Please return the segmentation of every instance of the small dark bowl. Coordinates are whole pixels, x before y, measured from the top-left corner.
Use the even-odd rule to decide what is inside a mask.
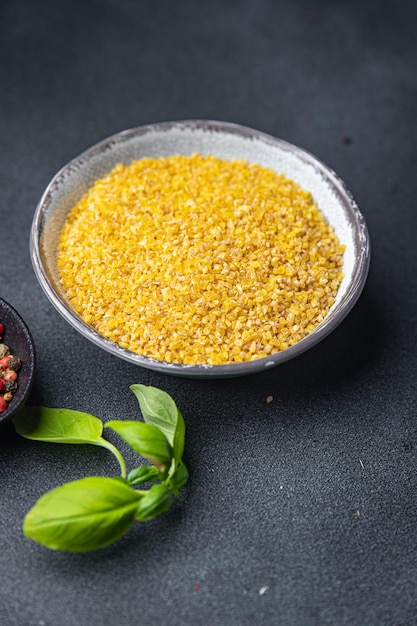
[[[0,425],[9,420],[26,401],[31,389],[33,382],[35,366],[35,350],[33,340],[29,330],[25,322],[13,307],[4,300],[0,298],[0,321],[4,326],[4,331],[1,342],[9,346],[11,354],[20,358],[23,363],[18,373],[18,388],[9,404],[4,412],[0,413]]]

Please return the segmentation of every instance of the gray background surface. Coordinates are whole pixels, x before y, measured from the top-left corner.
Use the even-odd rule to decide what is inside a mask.
[[[116,544],[97,553],[73,555],[52,552],[24,538],[20,528],[25,513],[46,489],[92,473],[110,475],[118,469],[106,450],[32,443],[19,438],[9,425],[0,430],[0,624],[7,626],[102,626],[166,623],[176,625],[417,625],[417,529],[416,308],[417,301],[416,202],[417,4],[410,0],[369,1],[213,0],[209,2],[120,0],[52,1],[3,0],[0,5],[0,293],[26,320],[36,342],[38,365],[30,403],[86,410],[105,420],[137,417],[137,405],[128,385],[138,382],[159,386],[173,395],[188,424],[185,458],[192,476],[183,496],[166,516],[134,528]],[[225,381],[190,381],[149,372],[117,360],[89,343],[62,320],[43,295],[30,265],[28,241],[33,212],[45,186],[62,165],[92,144],[119,130],[158,121],[195,118],[239,122],[285,139],[314,153],[345,180],[367,220],[372,242],[372,264],[367,284],[357,307],[330,337],[306,354],[265,374]]]

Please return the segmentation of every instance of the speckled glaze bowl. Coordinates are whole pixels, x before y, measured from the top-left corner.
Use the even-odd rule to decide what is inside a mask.
[[[9,420],[25,403],[32,387],[35,369],[35,349],[32,337],[28,327],[22,318],[14,308],[7,302],[0,298],[0,320],[4,327],[4,333],[1,342],[9,346],[11,353],[21,359],[22,365],[18,373],[18,387],[12,399],[8,404],[7,409],[0,414],[0,425]]]
[[[124,131],[107,138],[84,152],[61,169],[51,181],[38,204],[33,222],[30,241],[31,257],[35,273],[46,295],[62,316],[85,337],[111,354],[143,367],[165,373],[194,378],[229,377],[261,372],[293,358],[314,346],[338,326],[355,304],[365,284],[370,263],[370,244],[366,224],[352,196],[335,173],[311,154],[284,141],[246,127],[217,121],[194,120],[153,124]],[[285,350],[254,361],[224,365],[183,365],[154,360],[122,348],[99,334],[81,319],[68,302],[59,281],[57,270],[57,247],[60,231],[70,210],[96,180],[104,176],[119,162],[126,164],[144,157],[155,157],[179,154],[190,155],[195,152],[225,159],[240,158],[270,168],[290,178],[309,191],[346,249],[344,256],[344,278],[337,295],[336,301],[324,321],[310,334],[295,345]]]

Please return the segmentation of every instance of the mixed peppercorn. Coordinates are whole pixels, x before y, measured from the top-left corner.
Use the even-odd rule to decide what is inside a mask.
[[[7,407],[17,389],[18,383],[18,372],[21,366],[21,362],[20,358],[11,354],[10,349],[7,345],[1,342],[4,330],[4,325],[0,322],[0,413],[2,413]]]

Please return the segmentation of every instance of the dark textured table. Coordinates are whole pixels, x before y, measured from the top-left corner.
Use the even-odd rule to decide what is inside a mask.
[[[40,1],[4,0],[0,6],[0,170],[1,295],[19,311],[31,329],[37,349],[36,383],[28,403],[85,410],[105,420],[136,417],[138,405],[128,385],[139,382],[168,390],[182,410],[187,424],[186,459],[192,477],[172,510],[156,520],[136,526],[117,543],[98,552],[72,555],[48,550],[22,536],[21,525],[25,513],[42,493],[61,483],[91,474],[115,474],[115,461],[101,448],[33,443],[18,437],[10,424],[0,429],[0,623],[5,626],[131,626],[144,623],[182,625],[417,625],[417,472],[416,343],[417,299],[416,208],[417,5],[413,0],[368,1],[228,0],[160,2],[133,0]],[[137,368],[106,354],[76,333],[54,310],[40,289],[31,267],[28,242],[33,213],[42,192],[55,172],[74,156],[101,139],[120,130],[157,121],[194,118],[232,121],[264,131],[308,149],[335,170],[350,188],[367,221],[372,241],[372,262],[367,286],[354,310],[331,336],[303,356],[265,373],[241,379],[200,381],[174,378]]]

